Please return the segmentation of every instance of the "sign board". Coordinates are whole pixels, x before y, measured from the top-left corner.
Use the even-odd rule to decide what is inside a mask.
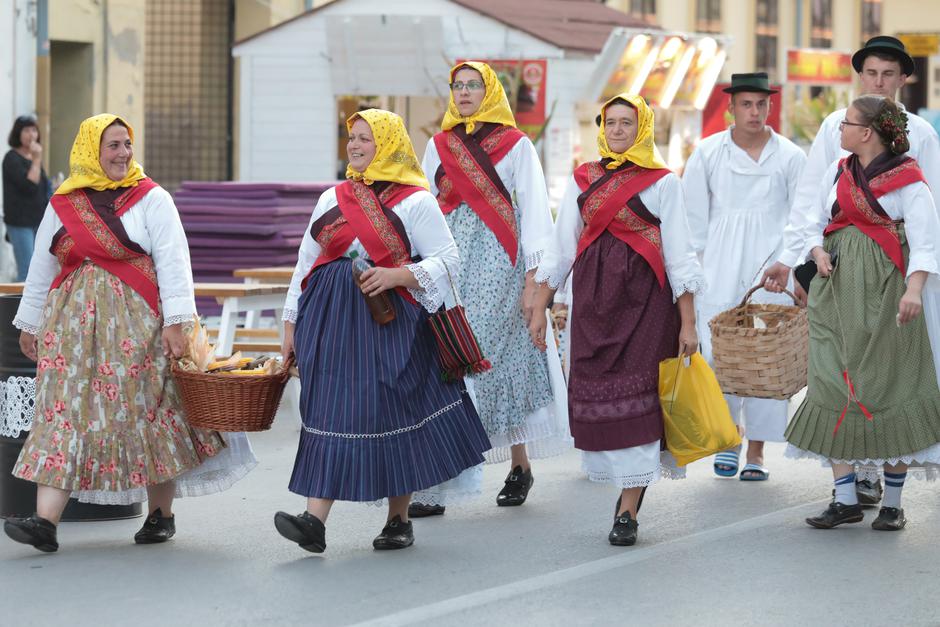
[[[787,49],[787,66],[786,79],[788,83],[798,84],[823,85],[852,84],[854,71],[852,66],[850,53],[819,49]]]
[[[940,53],[940,33],[902,33],[897,36],[903,43],[908,53],[913,57],[928,57]]]
[[[488,64],[497,74],[505,90],[517,124],[518,128],[534,139],[539,133],[546,123],[546,91],[547,61],[543,59],[474,59]],[[466,59],[457,59],[457,65]]]

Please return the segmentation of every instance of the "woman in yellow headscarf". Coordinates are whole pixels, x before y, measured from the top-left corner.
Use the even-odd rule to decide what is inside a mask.
[[[5,531],[12,538],[47,552],[57,550],[56,527],[70,494],[92,503],[121,504],[149,501],[149,517],[134,539],[139,544],[165,542],[176,532],[172,508],[174,496],[203,494],[229,486],[256,463],[243,434],[236,447],[229,447],[219,434],[189,428],[170,371],[170,357],[180,357],[184,346],[183,324],[192,320],[196,312],[188,246],[179,215],[169,194],[145,175],[133,154],[133,128],[116,115],[102,114],[83,121],[70,154],[70,175],[52,198],[37,233],[37,244],[14,325],[22,330],[20,344],[24,353],[37,362],[35,417],[13,475],[39,484],[35,516],[6,520]]]
[[[522,506],[534,481],[529,459],[552,456],[570,448],[563,372],[556,351],[541,355],[528,340],[527,323],[532,314],[531,297],[535,292],[532,277],[551,235],[552,221],[542,169],[532,141],[518,130],[503,87],[495,71],[483,62],[470,61],[456,65],[450,72],[451,96],[440,131],[428,144],[422,163],[431,180],[431,192],[436,196],[460,251],[460,265],[451,270],[483,352],[493,365],[491,370],[466,380],[494,449],[486,457],[490,463],[510,461],[510,472],[496,499],[497,506]],[[443,514],[444,506],[439,489],[417,494],[411,509],[413,517]]]
[[[543,285],[535,304],[544,308],[572,270],[573,315],[569,325],[571,336],[569,391],[570,420],[576,447],[583,451],[583,467],[592,480],[614,484],[620,490],[609,542],[615,545],[633,545],[637,537],[637,515],[645,488],[663,475],[679,472],[664,446],[664,429],[658,394],[659,362],[680,352],[690,356],[697,348],[693,295],[703,288],[703,274],[692,246],[679,179],[666,168],[653,143],[653,112],[641,97],[622,93],[604,104],[597,119],[600,160],[583,164],[575,170],[559,210],[553,241],[540,265],[535,280]],[[534,317],[530,326],[533,342],[544,348],[542,320]]]
[[[388,523],[373,543],[375,549],[399,549],[412,545],[414,538],[407,511],[412,492],[455,478],[464,470],[481,464],[489,443],[462,382],[444,383],[428,316],[439,309],[449,288],[446,268],[457,266],[457,249],[416,158],[402,119],[392,112],[372,109],[353,114],[346,123],[349,132],[347,181],[325,192],[319,199],[302,242],[284,310],[285,332],[283,356],[295,355],[302,387],[300,405],[303,427],[289,490],[308,498],[305,511],[297,516],[278,511],[274,525],[282,535],[312,553],[325,550],[325,523],[334,500],[374,502],[388,497]]]

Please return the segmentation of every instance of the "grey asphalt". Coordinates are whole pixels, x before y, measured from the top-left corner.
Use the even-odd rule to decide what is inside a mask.
[[[494,500],[508,468],[504,465],[486,467],[483,496],[450,508],[444,517],[415,521],[416,545],[405,551],[376,553],[370,543],[385,522],[384,509],[338,502],[327,524],[327,550],[321,557],[307,553],[278,536],[271,521],[275,510],[303,511],[303,499],[286,491],[299,430],[296,421],[281,416],[272,430],[252,437],[260,462],[255,471],[225,494],[177,501],[177,536],[167,545],[137,547],[131,541],[142,520],[64,524],[59,529],[60,552],[48,556],[0,537],[0,625],[406,625],[415,624],[602,625],[940,625],[937,585],[940,574],[940,500],[934,484],[909,479],[904,495],[909,527],[900,533],[874,532],[869,525],[877,510],[867,510],[865,522],[829,531],[811,530],[802,519],[825,508],[832,476],[815,462],[784,459],[782,444],[767,445],[771,480],[758,484],[715,478],[707,460],[690,465],[687,480],[659,482],[650,489],[640,516],[640,543],[629,549],[607,544],[616,489],[586,481],[576,451],[534,464],[535,483],[528,502],[520,508],[496,508]]]

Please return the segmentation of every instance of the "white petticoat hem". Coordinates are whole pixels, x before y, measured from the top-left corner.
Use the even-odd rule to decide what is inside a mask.
[[[443,505],[460,504],[478,496],[482,493],[483,463],[463,470],[458,476],[425,490],[416,491],[411,501],[427,505]],[[388,499],[366,502],[366,504],[377,506],[383,506],[388,503]]]
[[[784,452],[785,457],[792,459],[807,459],[819,461],[822,467],[831,467],[832,462],[852,465],[859,469],[864,468],[870,471],[875,468],[879,468],[885,465],[905,464],[909,466],[908,472],[917,478],[921,478],[932,481],[940,478],[940,442],[926,449],[896,458],[848,460],[837,459],[833,460],[817,453],[798,448],[792,444],[788,444]]]

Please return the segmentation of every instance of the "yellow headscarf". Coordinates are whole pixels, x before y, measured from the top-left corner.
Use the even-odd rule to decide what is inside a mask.
[[[102,133],[116,120],[120,120],[127,128],[131,141],[134,142],[134,131],[130,124],[118,116],[111,114],[100,114],[84,120],[81,124],[70,153],[70,168],[69,177],[60,185],[55,194],[64,195],[78,189],[87,188],[99,191],[136,186],[139,181],[146,178],[143,168],[132,158],[129,164],[126,176],[120,181],[111,180],[105,173],[100,164],[100,148]]]
[[[464,122],[467,133],[472,133],[477,123],[489,122],[516,127],[516,123],[503,86],[494,70],[487,64],[475,61],[468,61],[454,66],[450,72],[450,79],[452,83],[455,75],[461,68],[468,67],[478,71],[482,76],[485,89],[485,95],[477,111],[467,117],[461,116],[455,103],[453,91],[451,91],[448,107],[441,125],[442,130],[447,131],[459,124]]]
[[[610,169],[615,169],[627,161],[631,162],[643,168],[652,169],[668,168],[655,145],[654,140],[654,113],[641,96],[633,94],[622,93],[605,102],[601,109],[599,117],[598,146],[601,157],[613,159],[605,168]],[[628,150],[622,153],[613,152],[608,146],[605,135],[605,116],[607,107],[617,99],[621,99],[631,104],[637,110],[638,127],[635,142]]]
[[[376,181],[384,181],[419,186],[429,191],[430,186],[419,163],[403,120],[400,116],[392,112],[379,109],[368,109],[354,114],[346,120],[347,130],[351,132],[353,123],[358,119],[362,119],[370,126],[376,146],[375,156],[364,172],[359,172],[347,165],[346,179],[359,180],[369,185]]]

